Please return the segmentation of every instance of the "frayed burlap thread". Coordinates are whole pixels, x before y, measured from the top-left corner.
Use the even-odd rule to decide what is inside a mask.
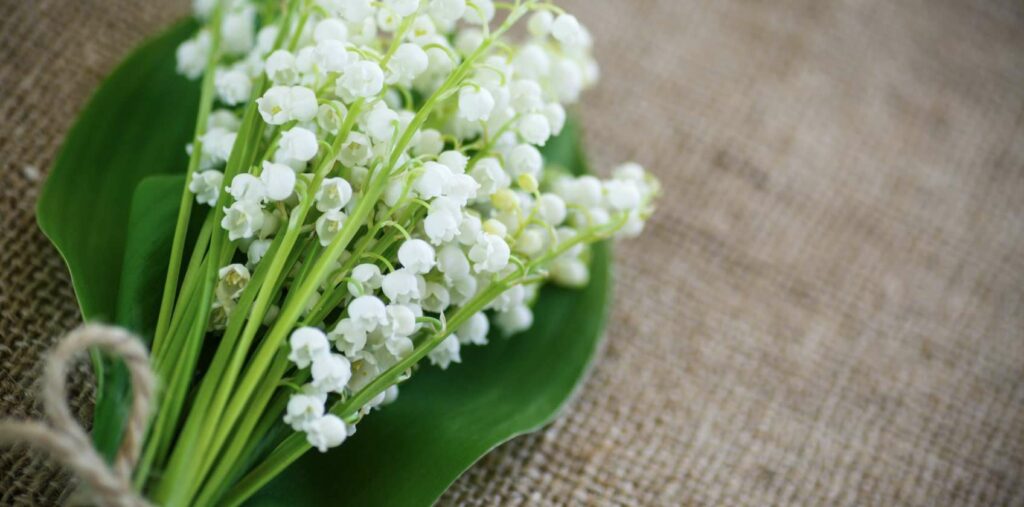
[[[26,444],[46,451],[56,460],[69,468],[86,486],[86,494],[93,503],[101,507],[146,507],[150,504],[133,490],[132,473],[141,449],[155,386],[154,376],[150,368],[146,349],[139,339],[121,328],[94,324],[87,324],[69,333],[48,356],[40,395],[47,421],[0,420],[0,443],[13,444]],[[91,440],[69,409],[65,382],[70,365],[77,355],[82,354],[93,348],[124,360],[132,380],[132,404],[121,445],[112,465],[108,465],[92,444]]]

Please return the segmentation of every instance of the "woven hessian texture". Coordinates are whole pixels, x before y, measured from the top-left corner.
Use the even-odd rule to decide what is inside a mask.
[[[440,503],[478,505],[1024,505],[1024,5],[1016,1],[909,0],[905,1],[580,0],[563,2],[594,32],[603,79],[581,104],[591,158],[600,173],[621,159],[638,159],[661,177],[666,193],[644,236],[617,249],[617,299],[606,350],[579,396],[560,419],[544,430],[500,446],[456,482]],[[38,415],[32,396],[41,353],[78,320],[73,295],[63,262],[34,225],[33,204],[62,137],[95,86],[134,45],[187,11],[187,3],[132,0],[0,0],[0,163],[0,415]],[[47,460],[19,449],[0,451],[0,504],[52,504],[68,488],[67,476]],[[73,405],[87,419],[91,397],[86,367],[76,372]]]

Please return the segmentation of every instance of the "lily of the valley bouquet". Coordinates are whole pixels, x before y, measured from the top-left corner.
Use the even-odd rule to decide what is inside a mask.
[[[370,469],[372,488],[385,488],[385,476],[400,470],[407,457],[371,444],[413,430],[408,459],[437,432],[415,432],[415,428],[458,427],[467,434],[488,429],[472,418],[503,402],[501,389],[562,369],[535,388],[538,401],[549,383],[562,383],[555,403],[534,414],[528,401],[511,409],[538,418],[519,422],[518,432],[533,428],[560,407],[583,371],[594,347],[560,357],[536,357],[509,379],[495,382],[491,394],[449,410],[441,398],[416,393],[421,416],[391,423],[387,431],[369,436],[356,455],[341,452],[373,429],[378,412],[401,411],[403,382],[415,389],[419,375],[452,376],[474,359],[473,348],[505,347],[492,361],[515,357],[517,344],[540,332],[545,342],[597,341],[606,290],[587,296],[592,277],[607,285],[607,256],[600,242],[640,234],[658,192],[657,182],[635,163],[620,165],[605,180],[582,172],[574,121],[566,110],[599,75],[590,53],[591,36],[573,16],[550,2],[535,0],[196,0],[197,25],[184,25],[189,38],[147,50],[190,82],[139,67],[133,73],[152,76],[153,87],[199,88],[198,101],[183,100],[154,112],[137,103],[131,116],[156,136],[187,109],[195,131],[163,160],[187,152],[187,163],[167,171],[180,176],[139,183],[127,215],[117,320],[151,341],[149,361],[157,382],[154,407],[132,476],[134,488],[152,504],[171,506],[231,506],[245,502],[307,454],[338,453],[351,463],[336,466],[310,456],[323,482],[350,481],[343,467]],[[106,358],[95,431],[103,432],[105,406],[117,405],[116,361]],[[448,441],[463,468],[509,434],[467,451]],[[138,270],[159,267],[156,288],[139,297]],[[436,454],[441,489],[453,479],[443,451]],[[415,476],[396,477],[390,488],[415,490]],[[466,376],[460,388],[469,391],[494,380]],[[169,231],[164,242],[143,240],[154,227]],[[280,504],[302,504],[302,492],[277,496]],[[120,147],[131,165],[133,149],[148,150],[144,143]],[[62,248],[75,276],[77,267],[66,243]],[[438,491],[431,491],[412,501],[431,503]],[[548,283],[570,288],[539,290]]]

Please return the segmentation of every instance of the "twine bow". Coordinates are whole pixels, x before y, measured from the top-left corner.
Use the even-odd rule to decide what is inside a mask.
[[[82,326],[68,334],[46,360],[41,396],[44,412],[49,421],[0,421],[0,443],[25,443],[49,452],[54,458],[72,470],[88,487],[93,501],[104,507],[141,507],[150,505],[132,486],[132,472],[139,456],[146,427],[155,384],[154,376],[150,368],[146,349],[138,339],[123,329],[104,325],[89,324]],[[86,351],[90,347],[97,347],[124,360],[131,375],[133,396],[131,410],[121,445],[111,467],[93,446],[88,435],[73,417],[68,405],[65,381],[68,368],[76,354]]]

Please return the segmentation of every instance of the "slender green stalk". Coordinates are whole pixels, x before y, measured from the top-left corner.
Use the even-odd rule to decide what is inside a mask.
[[[199,109],[194,131],[193,146],[186,174],[184,188],[181,196],[169,263],[162,296],[160,310],[154,336],[154,350],[158,347],[164,339],[175,303],[183,252],[192,206],[193,196],[189,189],[193,175],[198,168],[202,152],[202,142],[201,137],[205,132],[214,99],[214,80],[216,67],[220,57],[221,29],[212,30],[209,56],[206,65],[201,87]],[[223,11],[219,2],[212,16],[212,26],[219,27]]]
[[[522,269],[494,282],[459,309],[447,322],[445,328],[430,336],[408,357],[400,361],[376,378],[351,398],[335,406],[331,412],[346,420],[354,416],[366,403],[397,382],[400,376],[424,357],[474,314],[482,310],[501,293],[514,286],[532,280],[529,274],[577,245],[591,243],[605,238],[623,226],[629,215],[623,214],[607,224],[588,228],[543,256],[525,265]],[[221,498],[217,505],[234,506],[242,503],[311,448],[302,433],[295,433],[286,438],[274,451]]]
[[[203,383],[211,383],[216,391],[213,400],[201,417],[217,423],[198,436],[198,444],[195,448],[202,454],[197,464],[191,459],[187,460],[193,465],[183,473],[189,474],[175,485],[171,485],[171,481],[165,481],[168,486],[182,490],[190,488],[180,486],[182,482],[189,484],[199,481],[212,464],[248,398],[252,388],[242,391],[236,389],[235,382],[248,355],[249,348],[259,328],[271,300],[277,293],[278,280],[285,274],[284,263],[298,238],[307,213],[313,204],[313,193],[333,164],[333,155],[325,157],[312,184],[302,202],[294,211],[285,232],[281,250],[270,259],[270,274],[262,286],[247,321],[239,344],[235,347],[233,356],[226,373],[220,377],[207,376]],[[356,102],[331,151],[336,152],[353,127],[362,102]],[[283,311],[275,323],[275,329],[287,316]],[[225,414],[221,412],[231,398]]]
[[[224,491],[241,471],[237,468],[251,456],[255,443],[278,417],[282,379],[290,367],[283,345],[288,335],[301,319],[306,323],[321,323],[345,296],[345,274],[366,255],[384,256],[401,237],[391,230],[377,238],[380,228],[371,220],[376,206],[416,132],[427,122],[436,107],[455,93],[498,37],[529,10],[517,0],[504,23],[467,57],[426,101],[396,140],[386,161],[374,168],[364,191],[334,240],[321,250],[315,239],[299,244],[300,238],[311,226],[306,223],[317,188],[335,164],[335,156],[351,130],[363,101],[353,103],[331,148],[315,164],[314,177],[290,215],[285,230],[275,237],[271,255],[260,265],[234,311],[212,363],[198,387],[180,433],[175,434],[205,334],[218,268],[231,260],[236,248],[218,226],[225,196],[221,195],[206,223],[212,224],[205,263],[187,269],[181,295],[193,294],[181,309],[175,308],[181,257],[192,197],[186,190],[178,223],[155,345],[174,379],[162,408],[152,457],[147,443],[146,468],[159,465],[166,445],[175,442],[165,472],[156,484],[152,498],[164,506],[220,505]],[[511,276],[495,281],[455,312],[444,328],[426,338],[414,352],[331,411],[352,417],[372,398],[395,383],[469,317],[478,312],[515,281]],[[231,505],[240,502],[309,448],[302,433],[290,436],[223,498]],[[264,128],[252,104],[248,108],[225,172],[225,181],[253,166]],[[275,48],[290,39],[289,47],[294,48],[311,10],[301,12],[297,29],[287,34],[303,0],[291,0]],[[401,24],[390,47],[379,62],[384,67],[413,21],[411,16]],[[280,312],[268,330],[260,336],[265,314],[284,296]],[[320,304],[309,310],[309,302],[330,275],[332,281]],[[305,261],[285,292],[285,281],[299,257]],[[338,269],[335,263],[355,241],[354,255]],[[212,79],[214,63],[209,63],[203,85]],[[265,149],[264,159],[276,144],[277,134]],[[261,79],[255,90],[266,90],[266,80]],[[526,266],[513,275],[525,278]],[[210,110],[200,114],[204,126]],[[190,160],[189,179],[195,170]],[[192,309],[193,298],[200,303]]]
[[[229,181],[245,167],[249,166],[263,129],[263,123],[259,121],[255,104],[251,104],[247,109],[239,132],[238,139],[225,168],[225,181]],[[229,258],[234,249],[220,228],[215,226],[212,230],[208,258],[215,260],[202,273],[202,297],[209,302],[217,280],[217,272],[225,256]],[[168,492],[164,485],[168,483],[168,477],[174,477],[178,470],[187,469],[188,465],[175,457],[190,450],[189,440],[180,436],[175,444],[171,462],[153,494],[155,500],[168,504],[164,499]],[[210,215],[209,220],[218,225],[223,215],[223,206],[226,202],[226,192],[222,192]],[[199,308],[195,319],[207,322],[209,315],[209,303],[205,308]],[[195,410],[192,410],[188,419],[190,420],[197,416]],[[188,371],[187,378],[192,379],[192,371]],[[261,80],[260,88],[266,85]],[[205,416],[201,412],[198,416]]]
[[[262,419],[262,412],[249,412],[249,416],[241,420],[236,431],[236,435],[245,435],[245,437],[232,439],[219,460],[217,466],[206,480],[200,494],[192,504],[195,506],[216,505],[213,499],[229,485],[224,482],[235,472],[235,466],[243,457],[245,451],[253,437],[253,429]],[[275,359],[274,364],[267,376],[263,379],[253,402],[254,407],[264,407],[264,412],[279,384],[275,379],[283,375],[289,364],[286,353],[282,350]],[[280,413],[271,416],[280,420]]]
[[[209,241],[213,225],[210,219],[206,219],[201,229],[188,264],[184,281],[180,290],[181,295],[188,298],[185,307],[175,306],[169,329],[163,340],[159,344],[154,342],[151,354],[151,361],[159,377],[162,372],[160,366],[166,359],[168,347],[174,341],[165,337],[174,336],[177,332],[183,321],[188,321],[187,317],[191,312],[190,308],[194,306],[194,298],[190,297],[197,288],[198,278],[197,274],[200,265],[205,258],[205,254]]]
[[[409,356],[399,362],[377,377],[353,397],[335,407],[330,411],[343,419],[350,418],[368,402],[395,383],[402,374],[424,357],[470,317],[482,309],[496,297],[509,287],[508,282],[503,280],[493,283],[458,310],[448,322],[448,327],[431,336]],[[303,433],[294,433],[283,442],[259,465],[243,478],[218,501],[216,505],[233,506],[239,505],[311,448]]]

